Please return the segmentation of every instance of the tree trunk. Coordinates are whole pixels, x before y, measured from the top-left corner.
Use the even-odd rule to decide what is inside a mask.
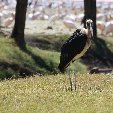
[[[97,36],[96,22],[96,0],[84,0],[84,16],[85,14],[83,21],[85,27],[86,27],[85,24],[86,19],[92,19],[93,21],[93,35],[95,39]]]
[[[25,45],[24,32],[25,27],[26,13],[28,0],[17,0],[16,9],[15,22],[14,27],[12,32],[11,37],[14,38],[16,42],[21,49],[24,49],[26,44]]]

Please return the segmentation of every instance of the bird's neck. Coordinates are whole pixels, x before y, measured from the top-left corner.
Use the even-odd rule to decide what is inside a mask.
[[[88,38],[91,38],[92,34],[92,29],[86,28],[84,28],[80,31],[82,31],[82,33],[86,34]]]
[[[87,35],[90,39],[92,35],[92,29],[87,28]]]

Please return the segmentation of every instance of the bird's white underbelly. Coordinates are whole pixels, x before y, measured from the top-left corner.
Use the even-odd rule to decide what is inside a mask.
[[[91,42],[92,41],[88,40],[83,50],[73,58],[72,62],[83,56],[86,51],[87,51],[91,44]]]

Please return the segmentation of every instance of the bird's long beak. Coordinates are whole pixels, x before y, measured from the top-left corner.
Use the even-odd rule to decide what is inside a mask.
[[[93,32],[93,28],[91,27],[90,26],[91,35],[91,39],[94,40]]]
[[[91,37],[93,41],[94,39],[93,32],[93,28],[91,31]]]

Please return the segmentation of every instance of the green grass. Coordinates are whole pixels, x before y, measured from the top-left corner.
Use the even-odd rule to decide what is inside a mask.
[[[60,53],[55,51],[45,50],[39,49],[36,47],[27,46],[27,52],[25,51],[20,50],[19,48],[12,39],[8,38],[0,38],[0,66],[0,78],[5,79],[3,78],[8,78],[16,76],[23,76],[30,75],[38,73],[39,74],[55,74],[59,72],[58,67],[60,57]],[[86,66],[78,62],[77,63],[77,71],[84,72],[86,72]]]
[[[66,87],[70,87],[69,86],[67,75],[47,76],[40,76],[42,77],[37,76],[23,79],[19,79],[15,80],[16,79],[10,80],[5,80],[0,82],[0,112],[3,113],[112,113],[113,111],[113,76],[111,75],[97,75],[77,74],[77,90],[76,92],[72,91],[66,91]]]
[[[60,49],[62,45],[69,36],[70,35],[63,35],[59,34],[55,35],[40,34],[36,34],[33,36],[29,36],[31,35],[26,36],[27,47],[27,51],[24,51],[20,50],[13,40],[9,38],[1,37],[0,40],[0,78],[2,79],[6,78],[30,75],[38,73],[39,74],[54,74],[59,73],[58,66],[60,58]],[[109,37],[103,39],[101,38],[97,38],[88,51],[84,56],[86,56],[81,60],[77,60],[76,65],[76,71],[82,73],[86,73],[91,66],[96,67],[106,68],[111,67],[112,69],[113,65],[113,39]],[[74,68],[72,64],[72,69]]]
[[[47,42],[46,49],[47,50],[42,50],[43,48],[40,49],[36,47],[34,47],[27,45],[27,52],[25,51],[20,50],[12,39],[6,38],[0,38],[0,78],[9,78],[17,75],[19,72],[21,76],[25,76],[26,75],[23,75],[24,70],[27,74],[33,75],[30,73],[35,73],[33,77],[20,78],[16,79],[11,79],[1,80],[0,83],[0,113],[112,113],[113,109],[113,76],[111,75],[105,75],[101,74],[97,75],[81,74],[77,73],[77,91],[69,91],[69,82],[66,74],[63,75],[59,74],[55,74],[59,72],[57,68],[57,67],[59,63],[59,59],[60,53],[55,51],[58,51],[54,45],[55,43],[57,46],[57,43],[62,40],[66,40],[63,38],[58,38],[58,37],[54,40],[53,41],[52,36],[46,39],[46,37],[42,40],[46,42]],[[112,52],[112,39],[108,38],[105,43],[100,44],[100,40],[97,42],[101,45],[94,49],[94,50],[99,57],[101,52],[102,54],[103,55],[108,56],[113,53]],[[78,60],[76,63],[76,71],[82,73],[86,73],[86,66],[81,63]],[[40,73],[46,76],[39,76],[39,72]],[[104,47],[105,49],[106,47],[106,51],[102,51]],[[101,50],[100,54],[97,50]],[[72,65],[71,69],[75,68]],[[104,46],[105,44],[106,42],[106,46]],[[61,44],[58,45],[60,47]],[[40,40],[42,41],[41,37]]]
[[[36,34],[34,35],[27,35],[26,38],[26,42],[31,46],[37,47],[45,50],[60,51],[62,45],[71,35],[62,34],[58,35],[57,33],[57,35],[53,34],[54,35],[50,34],[52,35],[46,34]]]
[[[113,67],[113,38],[111,37],[104,37],[100,36],[102,37],[96,38],[93,42],[92,40],[92,44],[91,46],[82,58],[83,59],[82,61],[88,68],[93,66],[96,67],[104,68]],[[61,47],[64,42],[72,35],[70,34],[71,35],[67,34],[63,35],[64,34],[60,35],[62,34],[58,35],[60,34],[55,35],[54,33],[54,35],[46,34],[36,34],[32,36],[30,35],[29,34],[26,38],[26,42],[31,46],[37,47],[41,49],[47,50],[54,51],[52,50],[59,52],[60,52]],[[84,56],[84,60],[83,58]],[[100,63],[97,63],[98,62]]]

